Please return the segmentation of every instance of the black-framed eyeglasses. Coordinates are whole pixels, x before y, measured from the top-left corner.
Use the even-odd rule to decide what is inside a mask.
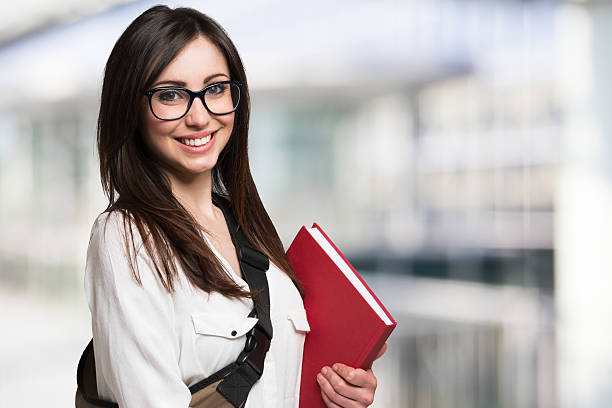
[[[153,114],[157,119],[169,121],[179,119],[186,115],[196,97],[200,98],[205,108],[213,115],[225,115],[234,112],[237,108],[240,101],[242,84],[237,81],[229,80],[214,83],[209,85],[197,92],[182,87],[172,86],[165,86],[152,89],[145,92],[149,102],[149,106]]]

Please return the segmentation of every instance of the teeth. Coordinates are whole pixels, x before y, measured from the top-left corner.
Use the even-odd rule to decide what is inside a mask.
[[[206,144],[211,140],[212,136],[212,134],[206,137],[198,139],[180,139],[181,142],[186,145],[193,146],[200,146]]]

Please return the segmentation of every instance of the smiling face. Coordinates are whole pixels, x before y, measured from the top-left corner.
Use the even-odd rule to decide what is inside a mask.
[[[144,97],[142,131],[146,144],[161,164],[163,170],[172,178],[189,178],[202,175],[210,177],[211,171],[215,165],[220,154],[227,143],[232,132],[235,114],[215,115],[208,112],[199,98],[195,98],[187,114],[180,119],[168,121],[160,120],[153,115]],[[203,36],[199,36],[190,41],[154,81],[152,88],[167,86],[180,86],[197,92],[213,83],[230,79],[227,62],[220,50],[209,40]]]

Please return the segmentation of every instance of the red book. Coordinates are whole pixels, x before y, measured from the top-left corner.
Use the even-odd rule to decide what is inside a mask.
[[[302,227],[287,251],[288,258],[305,291],[304,305],[311,330],[306,337],[304,347],[300,394],[300,407],[307,408],[325,407],[316,378],[323,366],[331,366],[335,363],[342,363],[355,368],[362,368],[367,370],[395,327],[396,322],[369,287],[320,227],[315,223],[312,228]]]

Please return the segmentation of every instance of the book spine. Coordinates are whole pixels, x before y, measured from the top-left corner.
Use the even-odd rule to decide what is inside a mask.
[[[389,326],[385,326],[384,330],[377,336],[373,336],[372,341],[366,349],[366,355],[361,357],[362,362],[358,366],[365,370],[370,369],[378,353],[381,349],[395,327],[395,324]]]

